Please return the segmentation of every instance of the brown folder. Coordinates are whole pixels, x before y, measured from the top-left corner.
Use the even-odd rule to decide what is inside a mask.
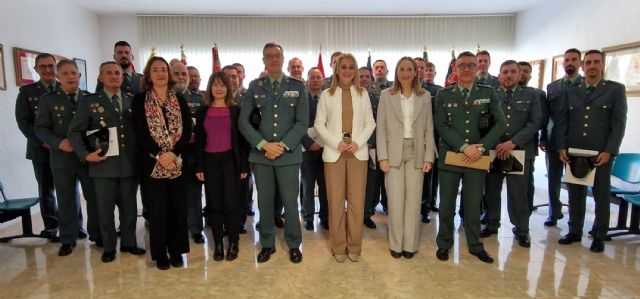
[[[447,151],[444,164],[447,165],[483,170],[488,171],[490,166],[491,159],[490,156],[483,156],[476,161],[470,164],[466,164],[464,160],[465,157],[464,153],[456,153],[451,151]]]

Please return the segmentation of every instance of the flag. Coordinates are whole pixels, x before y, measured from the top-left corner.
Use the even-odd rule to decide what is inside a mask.
[[[317,67],[318,69],[321,73],[323,78],[325,78],[325,75],[323,65],[321,51],[319,53]]]
[[[371,57],[370,50],[368,53],[367,63],[367,67],[371,73],[373,73],[372,68]]]
[[[452,57],[450,62],[445,81],[445,86],[448,86],[454,84],[458,82],[458,76],[457,72],[456,63],[455,53],[453,49],[452,49],[451,53]]]
[[[212,47],[212,66],[213,72],[220,72],[222,67],[221,68],[221,64],[219,58],[217,45],[214,45],[213,49]]]
[[[180,46],[181,52],[181,63],[186,66],[187,66],[187,60],[184,50],[184,45],[182,45]]]
[[[428,55],[426,45],[423,50],[423,58],[425,61],[426,62],[430,61],[428,59]]]

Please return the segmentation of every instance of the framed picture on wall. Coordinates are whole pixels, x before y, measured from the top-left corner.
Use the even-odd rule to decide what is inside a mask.
[[[80,81],[79,88],[86,91],[87,89],[87,72],[86,61],[82,59],[78,58],[74,58],[75,63],[77,64],[80,75]]]
[[[14,65],[16,77],[16,82],[17,86],[22,86],[28,84],[33,83],[39,80],[39,76],[35,69],[35,58],[40,52],[24,49],[15,47],[13,48],[14,60]]]
[[[628,97],[629,96],[640,96],[640,42],[636,42],[603,48],[602,50],[605,56],[605,65],[604,78],[610,80],[625,84]]]
[[[528,86],[540,89],[543,89],[544,82],[544,68],[545,60],[536,60],[532,61],[528,62],[530,63],[532,68],[531,73],[531,79],[528,84]]]
[[[4,49],[2,44],[0,44],[0,90],[5,90],[7,89],[6,78],[5,68],[4,59]]]

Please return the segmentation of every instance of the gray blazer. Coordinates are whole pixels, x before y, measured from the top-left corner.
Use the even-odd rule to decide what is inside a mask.
[[[376,138],[377,150],[377,157],[378,161],[387,160],[391,166],[395,167],[400,165],[402,159],[403,133],[404,124],[401,103],[400,93],[392,95],[389,89],[382,91],[378,105]],[[413,122],[410,124],[413,129],[415,168],[421,168],[424,162],[433,162],[435,153],[434,132],[431,99],[431,94],[426,90],[423,95],[419,96],[414,93],[414,105]]]

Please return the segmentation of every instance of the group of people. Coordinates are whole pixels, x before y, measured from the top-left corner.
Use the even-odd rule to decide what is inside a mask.
[[[189,235],[195,243],[203,243],[204,216],[213,234],[214,261],[235,260],[239,253],[239,234],[246,233],[245,221],[252,212],[253,185],[255,181],[260,219],[256,226],[262,247],[256,261],[267,262],[275,252],[276,227],[283,228],[291,263],[302,262],[300,213],[306,230],[314,230],[316,184],[318,197],[320,226],[329,230],[330,253],[338,263],[358,261],[362,250],[363,227],[376,228],[371,218],[379,201],[388,217],[389,250],[392,257],[412,259],[420,247],[421,222],[430,223],[429,211],[439,212],[436,257],[445,261],[454,242],[454,219],[458,192],[462,181],[460,212],[470,253],[486,264],[494,261],[479,239],[496,234],[500,226],[501,190],[506,177],[508,213],[518,245],[530,248],[529,219],[533,209],[533,163],[539,148],[546,152],[549,184],[549,217],[544,225],[553,226],[563,218],[559,196],[563,165],[573,163],[569,147],[599,152],[591,161],[597,170],[593,189],[596,206],[591,251],[602,252],[609,220],[610,168],[624,135],[627,110],[624,86],[602,78],[603,54],[595,49],[585,53],[569,48],[564,56],[565,77],[548,85],[547,92],[527,86],[532,71],[528,62],[503,61],[498,78],[487,73],[492,59],[487,51],[460,53],[455,62],[458,80],[445,88],[434,84],[435,65],[421,58],[401,57],[397,63],[393,80],[389,82],[386,61],[377,60],[371,69],[358,66],[353,54],[336,52],[331,57],[332,76],[325,78],[319,68],[310,68],[304,80],[302,61],[293,57],[287,66],[290,76],[284,75],[284,49],[274,42],[263,47],[264,73],[244,89],[244,68],[238,62],[210,75],[204,91],[199,90],[200,78],[197,68],[156,56],[149,58],[141,75],[133,71],[131,46],[122,40],[114,45],[114,61],[102,62],[95,94],[79,90],[80,73],[73,60],[58,60],[46,53],[37,56],[35,68],[40,75],[40,81],[21,87],[16,104],[17,124],[28,140],[27,158],[32,160],[39,191],[41,212],[45,227],[41,235],[61,242],[59,256],[71,255],[78,239],[87,238],[103,249],[102,262],[115,260],[118,232],[121,252],[144,255],[136,240],[137,192],[139,184],[144,216],[148,223],[151,256],[160,270],[183,266],[182,254],[189,252]],[[569,184],[569,232],[558,241],[567,245],[581,240],[585,214],[586,186]],[[87,232],[83,228],[78,182],[87,204]],[[475,166],[490,155],[495,157],[490,170]],[[513,150],[524,151],[524,160],[514,162]],[[522,163],[521,172],[516,174],[505,166]],[[120,229],[115,228],[114,209],[118,205]],[[206,207],[201,205],[204,185]],[[435,205],[439,189],[440,206]]]

